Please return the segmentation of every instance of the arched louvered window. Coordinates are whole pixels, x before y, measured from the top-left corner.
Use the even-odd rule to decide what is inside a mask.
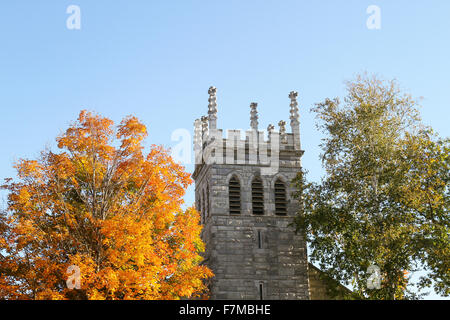
[[[252,182],[252,200],[253,214],[256,215],[263,215],[264,213],[264,204],[263,187],[262,180],[258,177],[256,177]]]
[[[277,179],[275,183],[275,214],[278,215],[286,215],[287,213],[287,206],[286,189],[285,184],[281,179]]]
[[[241,200],[240,183],[238,179],[234,176],[230,179],[229,184],[229,206],[230,214],[240,214],[241,212]]]

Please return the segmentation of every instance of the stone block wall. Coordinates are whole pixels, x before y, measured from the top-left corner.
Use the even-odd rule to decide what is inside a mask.
[[[205,262],[215,274],[210,286],[212,299],[309,299],[309,291],[306,244],[301,235],[296,233],[292,223],[298,209],[298,205],[291,195],[294,190],[290,183],[297,171],[293,168],[283,167],[275,176],[261,176],[264,188],[264,215],[258,216],[252,215],[251,182],[254,177],[259,175],[259,167],[248,165],[204,165],[196,177],[196,190],[199,199],[206,194],[205,190],[209,190],[206,201],[201,200],[203,209],[210,208],[202,212],[203,226],[202,237],[206,247]],[[241,185],[241,215],[229,215],[228,190],[228,181],[233,176],[237,176]],[[288,208],[286,216],[276,216],[274,212],[274,181],[279,178],[285,182],[287,194]]]
[[[300,235],[295,234],[293,227],[289,225],[292,219],[291,217],[249,216],[223,216],[213,215],[205,226],[203,236],[206,246],[206,264],[211,268],[215,275],[210,287],[212,299],[309,299],[307,262],[306,251],[303,240]]]

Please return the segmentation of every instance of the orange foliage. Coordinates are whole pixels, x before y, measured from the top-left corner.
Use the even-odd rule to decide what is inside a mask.
[[[181,210],[183,196],[187,187],[192,181],[182,166],[176,164],[163,148],[153,145],[149,153],[144,156],[142,143],[147,134],[146,127],[134,117],[126,117],[116,129],[110,120],[82,110],[77,121],[57,140],[61,153],[45,151],[39,160],[20,160],[16,165],[19,179],[15,182],[9,178],[3,187],[9,191],[8,214],[0,215],[0,298],[7,299],[177,299],[185,297],[203,297],[206,289],[204,280],[212,276],[211,270],[200,264],[202,259],[200,253],[205,249],[200,237],[199,213],[192,208]],[[66,282],[69,276],[67,268],[73,265],[80,269],[80,289],[68,289]]]

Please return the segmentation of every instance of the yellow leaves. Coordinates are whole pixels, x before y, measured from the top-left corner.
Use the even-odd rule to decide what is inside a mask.
[[[31,196],[27,189],[25,188],[21,188],[23,189],[20,189],[17,195],[17,201],[22,203],[26,203],[30,200]]]
[[[116,137],[122,141],[120,148],[124,154],[128,155],[140,152],[142,149],[141,143],[143,139],[147,136],[147,131],[145,126],[135,117],[129,116],[122,121],[118,128],[117,132]]]
[[[111,136],[114,132],[112,127],[114,123],[110,120],[83,110],[81,111],[77,122],[68,129],[66,131],[63,135],[57,138],[58,148],[69,150],[72,154],[85,153],[89,153],[92,155],[96,153],[102,157],[111,158],[115,149],[108,144]]]
[[[145,127],[136,117],[126,117],[115,130],[111,120],[83,111],[76,122],[57,138],[59,148],[63,149],[61,153],[43,152],[40,160],[22,160],[16,165],[20,178],[17,182],[8,181],[10,218],[6,222],[11,232],[7,234],[0,233],[0,249],[8,251],[8,257],[0,267],[15,275],[14,281],[5,282],[0,274],[0,297],[17,296],[33,299],[58,299],[80,297],[92,299],[172,299],[203,294],[205,287],[202,280],[212,275],[210,270],[199,264],[204,246],[200,238],[199,213],[192,208],[181,210],[185,189],[192,181],[189,174],[171,158],[168,152],[161,147],[153,145],[147,157],[142,155],[142,141],[148,135]],[[66,270],[70,266],[78,266],[81,277],[81,288],[78,294],[60,286],[67,280]],[[31,287],[14,286],[18,282],[29,283]]]
[[[100,284],[101,287],[105,287],[107,289],[107,293],[113,296],[116,289],[119,285],[120,284],[118,275],[116,271],[111,268],[106,268],[102,269],[98,274],[99,279],[101,280],[99,284]]]
[[[63,300],[65,299],[64,295],[54,291],[48,288],[46,288],[36,294],[36,300]]]
[[[89,293],[88,296],[89,299],[92,300],[104,300],[107,298],[95,288],[92,288]]]
[[[18,172],[18,176],[23,179],[26,178],[39,179],[42,175],[43,166],[37,161],[35,160],[28,160],[20,159],[14,166]]]

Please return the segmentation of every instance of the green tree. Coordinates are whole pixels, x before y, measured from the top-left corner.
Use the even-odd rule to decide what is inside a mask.
[[[304,171],[299,173],[296,182],[298,189],[297,196],[302,205],[296,220],[297,229],[304,232],[310,247],[310,258],[332,277],[345,284],[353,284],[355,298],[398,299],[417,298],[422,296],[410,290],[411,272],[425,269],[427,273],[416,285],[419,290],[432,285],[437,293],[448,296],[450,291],[449,192],[450,144],[448,139],[440,139],[430,128],[423,125],[419,117],[417,101],[400,90],[395,80],[389,81],[364,74],[347,83],[347,95],[341,104],[338,98],[319,103],[312,109],[320,121],[317,126],[324,134],[321,158],[326,174],[320,183],[307,182]],[[380,288],[368,289],[368,280],[372,273],[367,270],[372,264],[380,268]]]

